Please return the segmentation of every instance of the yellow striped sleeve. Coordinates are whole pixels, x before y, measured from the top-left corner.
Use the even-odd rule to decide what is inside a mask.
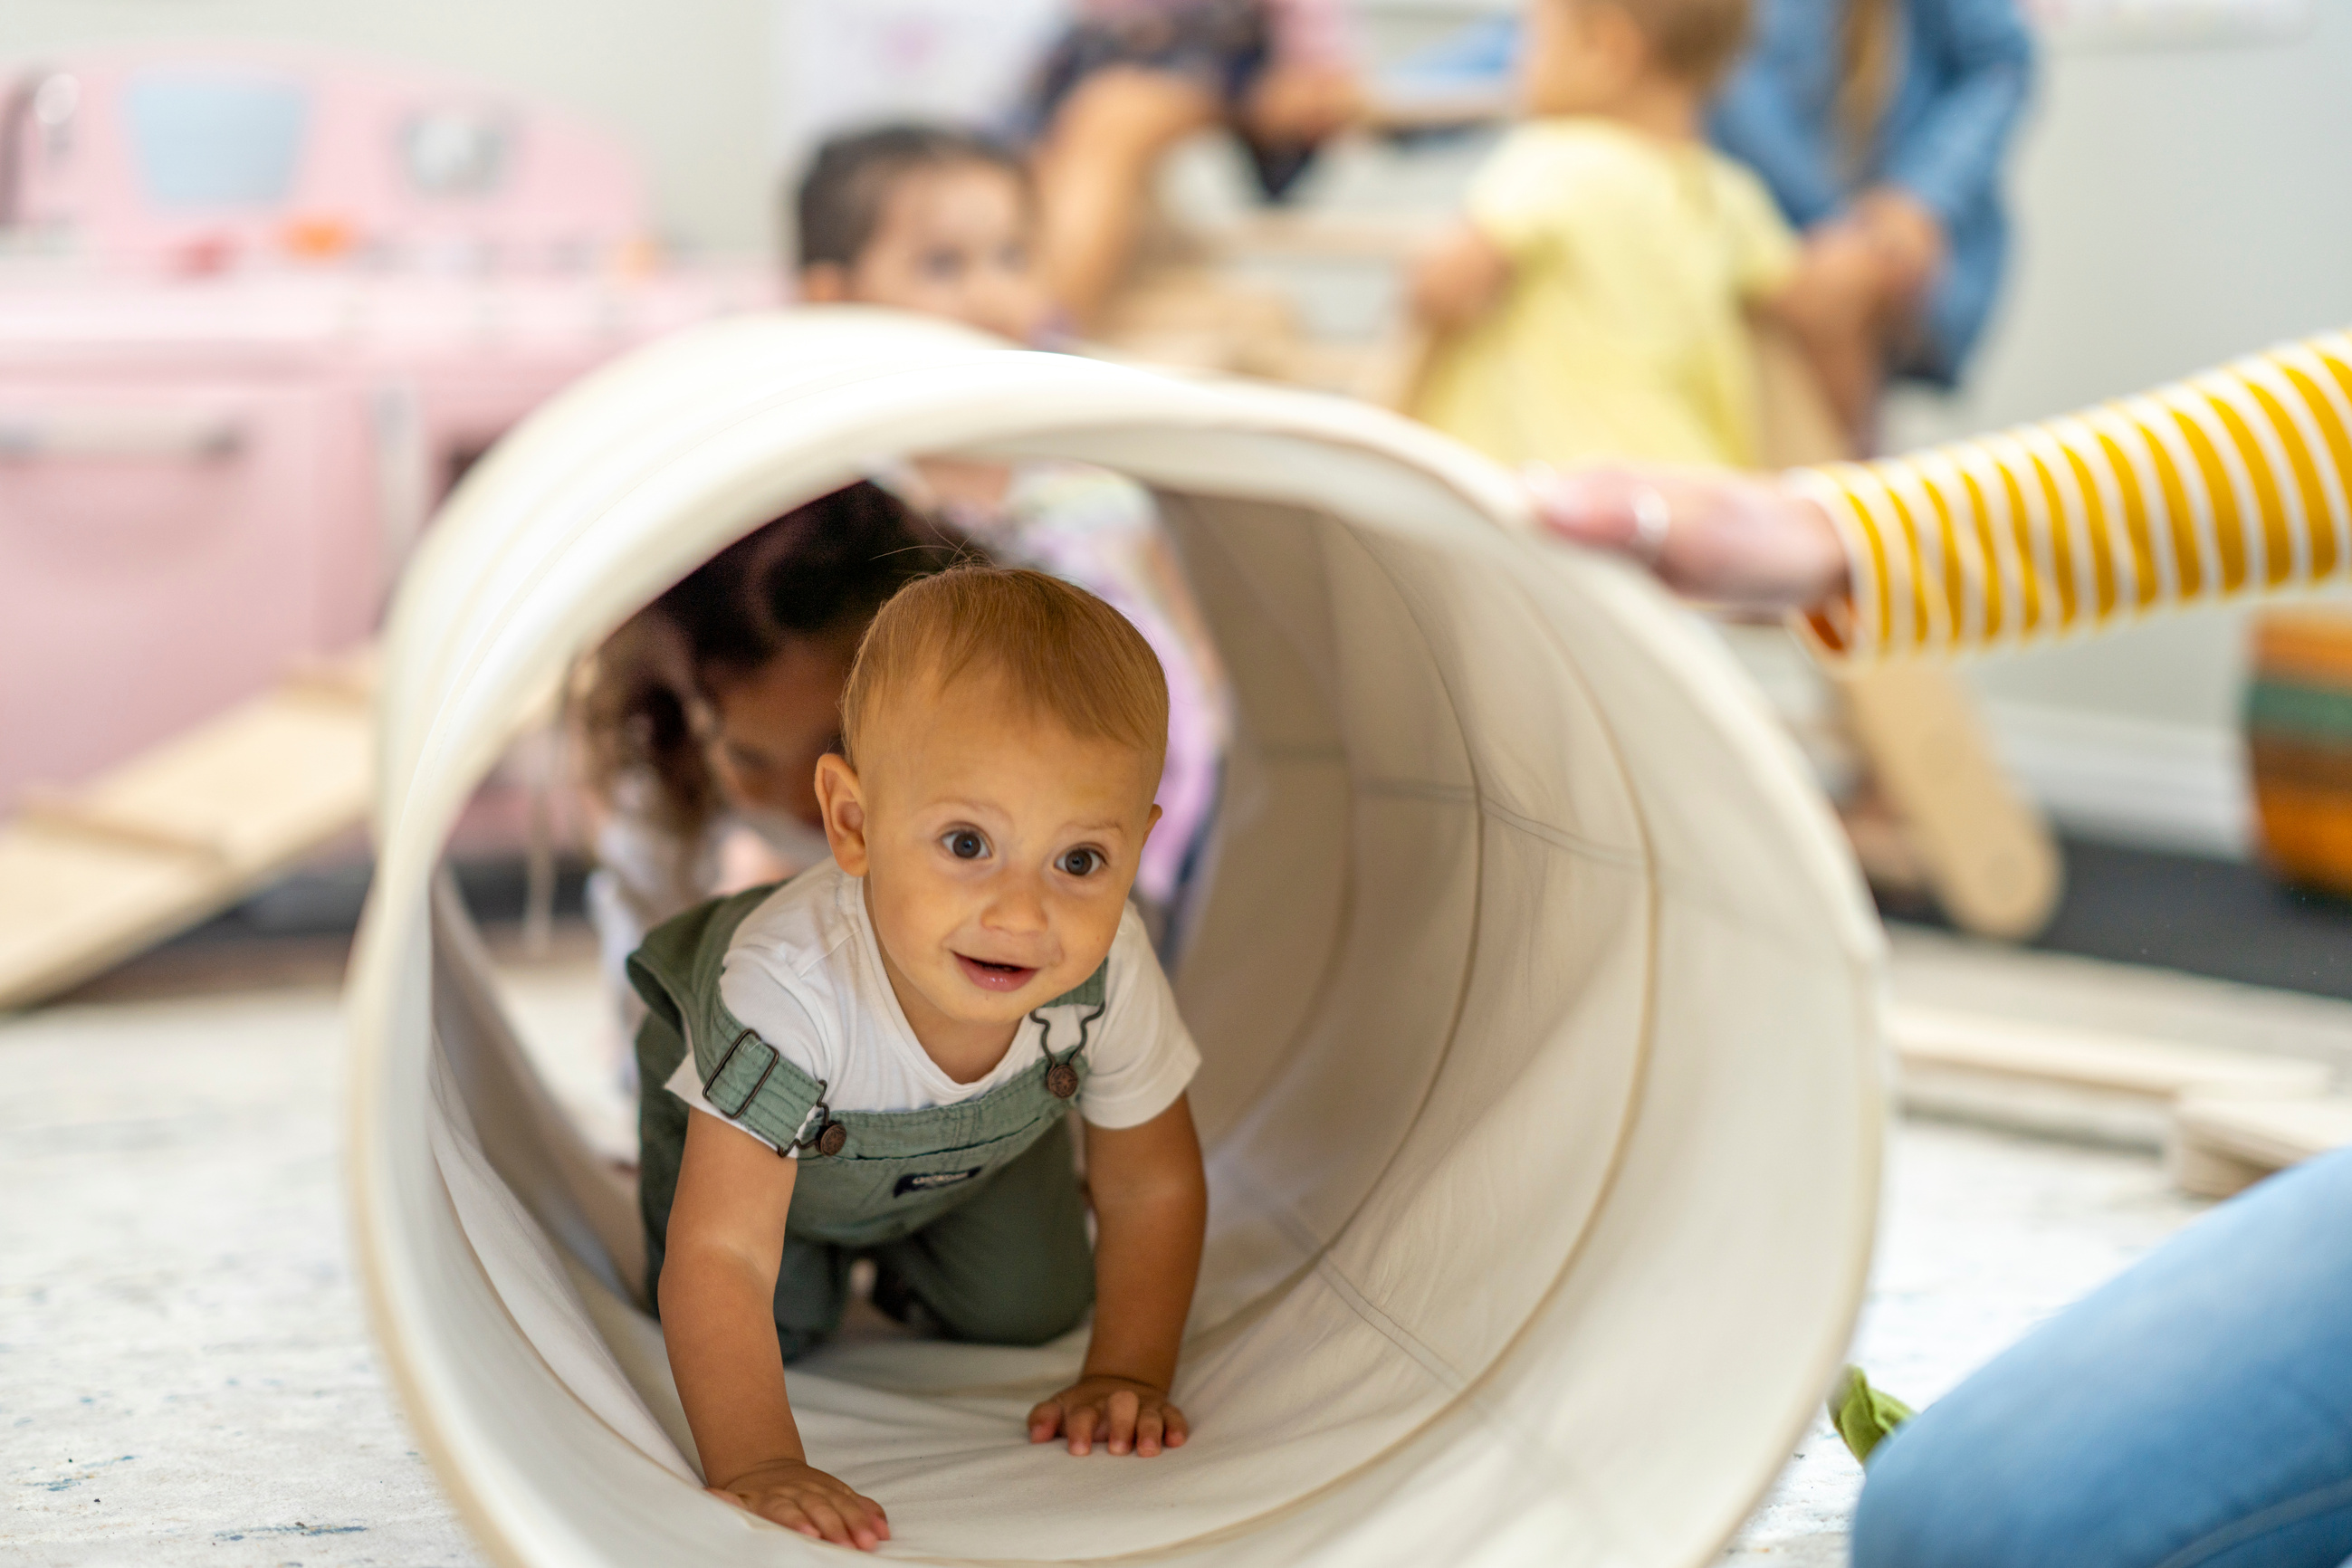
[[[2063,417],[1906,457],[1795,470],[1786,482],[1826,510],[1843,540],[1852,570],[1849,594],[1805,616],[1814,641],[1843,658],[2035,645],[2174,606],[2352,578],[2352,334],[2335,333],[2280,348],[2169,386]]]

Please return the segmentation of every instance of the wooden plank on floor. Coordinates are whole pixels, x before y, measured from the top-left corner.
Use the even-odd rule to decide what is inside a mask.
[[[1889,1011],[1889,1032],[1901,1065],[1901,1093],[1906,1108],[2032,1131],[2156,1148],[2167,1144],[2177,1104],[2190,1096],[2280,1100],[2317,1098],[2328,1092],[2335,1071],[2323,1062],[1965,1012],[1898,1005]]]
[[[0,1008],[21,1006],[75,984],[234,903],[365,819],[373,781],[373,719],[363,694],[373,668],[359,658],[347,665],[310,672],[202,724],[75,791],[40,791],[27,810],[0,825]]]
[[[2174,1181],[2184,1192],[2218,1198],[2228,1196],[2274,1173],[2326,1152],[2352,1144],[2352,1096],[2265,1098],[2191,1095],[2178,1104],[2166,1157]]]

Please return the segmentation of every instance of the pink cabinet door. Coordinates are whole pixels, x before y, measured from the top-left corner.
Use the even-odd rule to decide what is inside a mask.
[[[315,377],[184,381],[154,374],[63,375],[0,374],[0,811],[30,782],[75,783],[269,685],[297,657],[342,648],[367,634],[384,590],[364,407],[355,392]]]

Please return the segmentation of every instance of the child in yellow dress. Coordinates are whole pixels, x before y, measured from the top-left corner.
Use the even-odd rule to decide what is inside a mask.
[[[1409,405],[1414,416],[1507,462],[1567,462],[1598,456],[1746,465],[1759,461],[1756,374],[1746,314],[1769,306],[1794,272],[1798,244],[1757,178],[1705,146],[1701,119],[1708,90],[1740,52],[1748,27],[1748,0],[1530,0],[1522,80],[1530,118],[1510,131],[1474,180],[1464,221],[1420,261],[1412,282],[1414,314],[1435,340]]]

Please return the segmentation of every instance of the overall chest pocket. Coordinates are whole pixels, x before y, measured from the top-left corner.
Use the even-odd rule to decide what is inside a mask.
[[[1055,1101],[1013,1130],[968,1143],[908,1152],[865,1152],[857,1145],[877,1141],[853,1134],[841,1153],[814,1158],[803,1153],[787,1223],[788,1235],[840,1246],[871,1246],[898,1239],[977,1196],[997,1173],[1024,1155],[1063,1123],[1065,1107]]]

